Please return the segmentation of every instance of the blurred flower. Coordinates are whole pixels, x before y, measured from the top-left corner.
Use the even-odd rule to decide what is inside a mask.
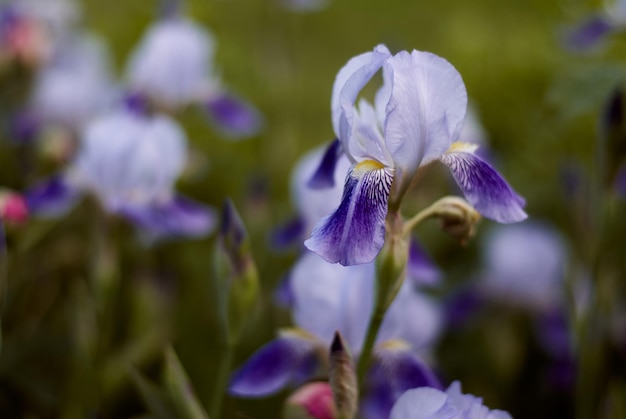
[[[353,355],[357,359],[364,341],[368,322],[373,306],[374,280],[375,268],[373,263],[347,267],[327,263],[317,255],[307,252],[300,259],[292,270],[289,283],[293,297],[293,317],[298,329],[283,332],[280,337],[261,348],[232,378],[230,390],[233,395],[249,397],[260,397],[274,393],[289,384],[296,384],[311,377],[316,370],[328,364],[328,349],[336,331],[340,332]],[[416,354],[426,354],[439,335],[442,321],[440,308],[433,301],[416,290],[414,282],[406,281],[388,311],[377,338],[378,343],[369,377],[369,391],[364,395],[367,405],[375,406],[386,405],[404,390],[421,385],[437,385],[438,381]],[[405,371],[404,375],[390,373],[390,371]],[[393,345],[384,342],[407,342]]]
[[[351,265],[370,262],[376,257],[384,243],[386,214],[389,200],[397,206],[417,175],[418,169],[437,159],[448,166],[469,202],[484,216],[504,223],[520,221],[527,216],[522,209],[524,202],[492,167],[474,154],[477,146],[455,142],[459,137],[466,111],[467,94],[461,77],[451,64],[436,55],[418,51],[410,53],[403,51],[393,57],[385,46],[379,45],[371,52],[354,57],[340,70],[334,83],[331,104],[333,127],[343,151],[353,164],[346,178],[342,201],[336,211],[319,222],[313,230],[305,245],[332,263]],[[354,104],[360,91],[382,67],[384,84],[375,95],[375,108],[363,99],[356,108]]]
[[[205,107],[211,119],[224,135],[235,138],[249,137],[257,134],[262,124],[261,116],[252,106],[227,91],[219,79],[213,67],[215,41],[210,33],[195,23],[175,13],[153,24],[148,30],[130,57],[126,73],[130,88],[148,96],[159,105],[169,109],[176,109],[189,104],[200,104]]]
[[[144,232],[149,240],[172,236],[203,236],[214,228],[213,210],[174,193],[174,185],[186,162],[186,140],[183,132],[176,122],[164,115],[151,115],[126,107],[111,112],[92,121],[83,132],[81,149],[70,167],[62,174],[34,187],[27,195],[28,205],[36,215],[59,215],[71,207],[81,190],[91,192],[97,197],[106,211],[128,218]]]
[[[478,419],[510,419],[511,415],[501,410],[491,410],[482,404],[482,399],[470,394],[462,394],[460,384],[457,380],[444,392],[437,389],[425,387],[407,390],[400,398],[394,406],[391,412],[391,419],[463,419],[467,418]]]
[[[47,60],[52,50],[52,45],[45,32],[45,28],[33,17],[17,6],[17,4],[5,4],[0,7],[0,67],[8,66],[13,63],[17,63],[28,68],[36,67]]]
[[[299,12],[303,13],[320,11],[324,9],[328,6],[329,0],[282,0],[282,3],[285,8],[290,10],[294,12]]]
[[[622,31],[626,28],[626,1],[622,0],[603,0],[604,6],[602,10],[584,18],[581,22],[565,30],[563,36],[563,41],[565,48],[574,51],[583,51],[592,49],[599,46],[610,34]]]
[[[563,289],[567,251],[564,238],[553,227],[543,222],[529,221],[516,225],[497,227],[486,235],[483,254],[485,267],[482,274],[481,289],[486,295],[505,301],[509,304],[516,304],[539,312],[557,307],[563,302]]]
[[[32,94],[30,100],[29,111],[39,125],[59,125],[76,133],[93,117],[106,106],[111,104],[116,95],[116,89],[112,81],[109,54],[105,43],[100,39],[87,33],[74,33],[64,38],[56,50],[53,57],[41,70],[36,76]]]
[[[25,222],[29,216],[29,212],[23,197],[19,194],[8,190],[0,190],[0,250],[4,245],[4,228],[3,223],[15,224],[19,225]]]
[[[313,382],[302,386],[291,395],[286,401],[283,416],[286,419],[293,419],[297,418],[306,419],[333,419],[337,417],[334,403],[332,390],[330,386],[327,382]]]

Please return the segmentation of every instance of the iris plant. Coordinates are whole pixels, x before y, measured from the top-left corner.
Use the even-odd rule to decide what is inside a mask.
[[[210,117],[220,131],[231,138],[251,137],[257,134],[262,124],[262,119],[257,109],[226,90],[220,81],[213,66],[215,43],[213,36],[199,25],[181,16],[175,10],[152,25],[131,55],[127,69],[127,79],[131,89],[149,97],[158,104],[168,109],[176,109],[189,104],[200,104],[206,109]]]
[[[289,283],[293,294],[293,318],[298,328],[283,330],[278,338],[261,348],[232,378],[230,390],[233,395],[248,397],[260,397],[271,394],[290,384],[298,384],[323,372],[329,363],[327,349],[336,331],[340,331],[354,357],[358,357],[364,342],[368,319],[373,309],[373,301],[375,268],[373,263],[347,267],[329,264],[315,254],[308,252],[303,255],[292,270]],[[418,291],[414,282],[408,280],[402,287],[392,305],[378,335],[374,361],[368,372],[365,396],[362,400],[362,409],[375,417],[377,412],[388,412],[399,395],[406,389],[424,385],[439,386],[438,380],[423,362],[420,355],[426,356],[439,334],[442,320],[440,307],[432,300]]]
[[[416,51],[410,53],[403,51],[393,56],[385,46],[379,45],[373,51],[354,57],[340,70],[334,83],[331,101],[332,123],[343,153],[350,159],[352,165],[346,177],[342,202],[336,210],[317,224],[305,245],[330,262],[351,265],[371,262],[381,250],[385,240],[385,223],[388,211],[396,213],[403,197],[417,180],[421,169],[438,160],[448,166],[467,200],[484,216],[503,223],[516,222],[525,218],[524,201],[491,166],[475,154],[476,145],[457,142],[462,128],[467,106],[467,94],[461,76],[449,62],[431,53]],[[364,99],[355,104],[361,90],[381,68],[384,82],[375,97],[374,107]]]
[[[69,168],[59,175],[34,187],[27,195],[29,206],[36,215],[58,215],[68,210],[82,191],[89,192],[96,196],[107,212],[120,215],[131,220],[151,239],[175,236],[202,236],[214,227],[214,215],[212,210],[174,192],[174,184],[186,164],[187,154],[185,134],[175,121],[164,115],[150,114],[136,100],[130,100],[127,105],[93,120],[83,132],[80,150]]]

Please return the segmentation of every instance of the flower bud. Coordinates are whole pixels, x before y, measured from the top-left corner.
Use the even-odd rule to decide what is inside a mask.
[[[4,190],[0,192],[0,218],[4,221],[16,224],[20,224],[26,221],[29,215],[27,206],[22,196],[16,193]]]
[[[468,202],[461,198],[452,196],[448,196],[437,201],[433,206],[433,215],[438,218],[442,229],[456,239],[462,244],[465,244],[467,240],[473,237],[475,233],[475,225],[481,219],[480,215]]]
[[[336,331],[330,350],[330,383],[333,393],[334,402],[337,409],[337,417],[341,419],[350,419],[356,417],[358,402],[358,389],[357,380],[350,353],[340,333]]]
[[[337,415],[333,399],[333,393],[330,385],[325,382],[312,382],[301,387],[288,398],[284,407],[283,416],[286,419],[335,419]]]

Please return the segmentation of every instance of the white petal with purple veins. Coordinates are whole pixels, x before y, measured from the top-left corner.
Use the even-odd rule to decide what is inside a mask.
[[[474,154],[477,146],[463,143],[456,143],[439,159],[449,167],[456,181],[470,204],[480,213],[486,217],[502,223],[510,223],[520,221],[528,217],[523,209],[526,201],[517,194],[494,168]]]
[[[385,233],[385,220],[387,212],[387,206],[393,175],[393,171],[377,162],[367,160],[354,166],[346,178],[342,200],[340,205],[335,212],[321,220],[313,229],[310,238],[305,241],[305,246],[318,254],[331,263],[339,263],[345,266],[371,262],[376,257],[383,245]]]

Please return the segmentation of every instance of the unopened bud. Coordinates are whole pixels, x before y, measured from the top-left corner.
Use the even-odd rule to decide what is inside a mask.
[[[333,393],[330,385],[325,382],[312,382],[301,387],[288,398],[284,407],[283,416],[286,419],[335,419],[337,416],[335,405],[333,399]]]
[[[25,201],[22,196],[16,193],[8,191],[2,191],[0,194],[0,218],[8,223],[20,224],[26,221],[29,214]]]
[[[476,223],[481,219],[480,214],[467,202],[461,198],[452,196],[448,196],[441,199],[433,204],[433,215],[438,218],[442,229],[463,244],[468,240],[474,236]]]
[[[329,379],[337,412],[337,417],[341,419],[350,419],[356,417],[358,402],[358,390],[357,379],[349,350],[340,333],[337,330],[330,348],[330,375]]]

